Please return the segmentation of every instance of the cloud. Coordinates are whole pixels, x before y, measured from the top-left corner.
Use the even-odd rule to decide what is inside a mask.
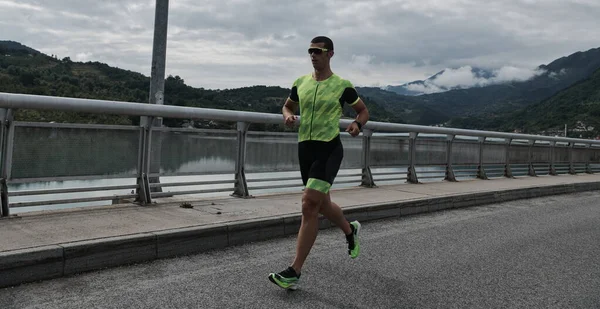
[[[510,66],[505,66],[498,69],[494,69],[489,72],[490,76],[481,76],[470,66],[465,66],[456,69],[448,68],[438,75],[433,78],[425,80],[423,84],[410,84],[405,86],[408,90],[415,91],[427,94],[441,92],[453,89],[463,89],[517,81],[526,81],[536,76],[543,74],[546,70],[521,68]]]
[[[560,76],[566,74],[566,69],[564,68],[559,71],[560,72],[555,72],[553,71],[548,74],[549,77],[551,78],[558,79],[559,77]]]
[[[431,73],[450,67],[459,68],[468,66],[498,69],[498,78],[526,78],[529,73],[512,68],[535,67],[571,53],[599,46],[600,29],[597,25],[597,18],[600,14],[600,2],[593,0],[538,1],[512,0],[485,1],[467,0],[407,0],[403,1],[383,0],[229,0],[206,0],[201,2],[190,0],[170,1],[166,74],[179,75],[193,86],[209,88],[246,86],[258,84],[288,86],[296,77],[313,69],[305,51],[312,37],[325,34],[334,40],[336,52],[332,65],[335,72],[346,77],[358,85],[397,84],[424,79]],[[0,38],[17,41],[48,54],[73,58],[91,54],[90,59],[149,75],[152,49],[155,0],[101,1],[56,0],[50,1],[28,0],[0,0]],[[457,71],[461,84],[474,83],[465,72]]]
[[[93,61],[93,54],[89,52],[82,52],[84,53],[79,53],[75,56],[74,60],[76,61],[85,62],[89,61]]]

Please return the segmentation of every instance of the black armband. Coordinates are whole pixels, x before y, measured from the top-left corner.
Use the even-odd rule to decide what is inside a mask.
[[[354,120],[354,124],[355,122],[359,128],[359,130],[362,130],[362,126],[360,122],[356,120]]]

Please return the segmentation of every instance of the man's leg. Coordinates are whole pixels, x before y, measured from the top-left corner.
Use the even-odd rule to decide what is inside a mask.
[[[297,274],[300,274],[303,265],[317,237],[319,227],[318,216],[320,210],[323,205],[327,204],[327,195],[319,191],[310,188],[306,188],[302,198],[302,222],[299,230],[297,242],[296,255],[295,259],[292,265]]]
[[[349,223],[345,217],[342,210],[340,206],[335,203],[331,201],[330,193],[328,192],[326,202],[320,208],[320,213],[326,217],[330,221],[337,226],[343,231],[345,235],[352,233],[352,230]]]
[[[335,203],[331,201],[330,194],[327,194],[327,203],[321,206],[321,213],[344,232],[346,239],[348,243],[348,252],[351,258],[355,258],[358,257],[360,250],[360,246],[359,235],[361,226],[358,221],[348,222],[343,213],[343,211],[340,206]]]

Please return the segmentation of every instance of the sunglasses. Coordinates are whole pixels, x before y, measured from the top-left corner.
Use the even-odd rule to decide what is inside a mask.
[[[324,52],[328,52],[329,50],[325,48],[313,47],[308,49],[308,53],[309,55],[313,53],[316,55],[319,55],[323,53]]]

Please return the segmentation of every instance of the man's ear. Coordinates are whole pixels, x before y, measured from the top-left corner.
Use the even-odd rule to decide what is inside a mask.
[[[328,52],[329,54],[329,58],[332,58],[334,54],[334,51],[330,51]]]

